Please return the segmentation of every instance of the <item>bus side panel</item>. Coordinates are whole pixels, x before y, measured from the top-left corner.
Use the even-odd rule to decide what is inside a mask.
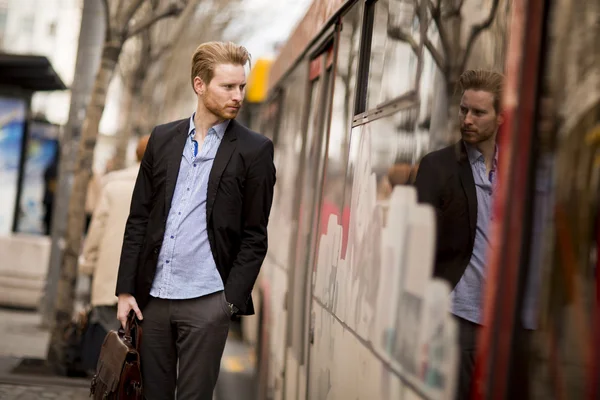
[[[448,313],[450,288],[447,284],[432,278],[435,234],[435,219],[432,207],[417,204],[415,189],[410,186],[399,185],[388,195],[381,194],[382,186],[374,171],[373,158],[375,145],[373,136],[394,125],[395,116],[357,127],[352,132],[343,216],[341,225],[337,215],[330,215],[326,232],[321,236],[314,284],[312,325],[314,329],[314,342],[311,348],[309,399],[398,399],[401,391],[410,391],[423,398],[451,398],[454,392],[456,365],[456,325]]]

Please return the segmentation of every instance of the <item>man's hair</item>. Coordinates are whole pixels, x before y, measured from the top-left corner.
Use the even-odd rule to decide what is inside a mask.
[[[458,86],[462,95],[467,90],[479,90],[491,93],[494,97],[494,108],[497,114],[500,112],[501,106],[502,95],[504,87],[504,76],[501,74],[493,71],[479,69],[475,70],[467,70],[460,76]]]
[[[220,64],[231,64],[244,66],[251,61],[251,56],[246,48],[231,42],[218,42],[214,41],[201,44],[195,51],[192,58],[191,75],[191,79],[192,87],[194,87],[194,77],[199,76],[207,86],[214,76],[215,67]]]

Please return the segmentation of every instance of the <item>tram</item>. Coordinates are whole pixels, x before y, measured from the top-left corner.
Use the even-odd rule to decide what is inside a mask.
[[[502,102],[506,119],[499,134],[499,186],[492,225],[492,242],[485,293],[485,325],[480,340],[474,383],[477,399],[598,399],[600,344],[597,284],[600,171],[600,53],[596,38],[600,35],[600,3],[583,0],[351,0],[315,0],[269,67],[266,97],[254,111],[251,127],[273,139],[278,179],[269,226],[269,250],[254,291],[258,315],[243,320],[244,337],[257,345],[258,399],[454,399],[457,376],[457,326],[448,311],[451,286],[432,277],[436,228],[433,208],[418,203],[413,183],[422,156],[458,140],[456,83],[461,72],[471,67],[504,71],[507,85]],[[525,336],[516,328],[525,317],[535,322]]]

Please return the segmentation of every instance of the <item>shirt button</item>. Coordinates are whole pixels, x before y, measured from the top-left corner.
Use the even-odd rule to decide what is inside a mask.
[[[190,191],[190,188],[187,188],[187,191]]]
[[[193,167],[196,167],[196,164],[193,164]]]
[[[178,212],[178,215],[181,215],[181,212]]]
[[[174,239],[174,236],[170,236],[171,239]]]
[[[166,260],[167,265],[170,261],[168,260]]]

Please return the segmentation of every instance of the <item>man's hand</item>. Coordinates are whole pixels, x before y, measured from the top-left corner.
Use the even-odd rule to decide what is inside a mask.
[[[143,320],[143,316],[140,310],[134,297],[130,294],[120,294],[118,297],[118,305],[117,318],[121,323],[122,327],[125,328],[128,316],[131,310],[133,309],[137,316],[138,320]]]

